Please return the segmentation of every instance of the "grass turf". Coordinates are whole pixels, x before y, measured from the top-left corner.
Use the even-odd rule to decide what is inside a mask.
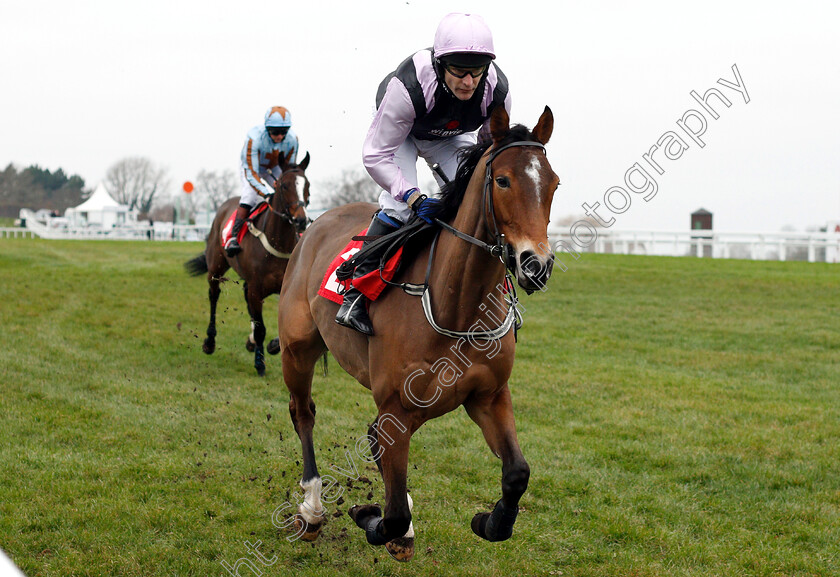
[[[525,320],[511,384],[520,441],[533,473],[511,541],[493,544],[481,541],[468,529],[473,513],[489,509],[500,495],[500,464],[488,451],[477,428],[461,410],[426,424],[413,438],[409,470],[418,552],[411,564],[396,564],[383,549],[368,546],[345,512],[350,505],[385,498],[376,469],[356,456],[352,447],[376,412],[368,392],[331,362],[329,377],[316,372],[313,395],[318,406],[316,450],[321,470],[342,479],[340,504],[329,505],[329,522],[317,543],[290,542],[272,523],[272,515],[299,494],[300,445],[290,423],[278,357],[268,357],[268,376],[259,379],[243,346],[249,328],[242,292],[233,272],[220,300],[218,350],[208,357],[200,349],[208,319],[207,284],[182,272],[182,263],[203,249],[198,243],[0,240],[0,411],[0,545],[28,575],[227,575],[223,566],[248,557],[266,575],[733,575],[834,575],[840,573],[840,418],[840,268],[821,264],[588,255],[555,272],[547,292],[523,298]],[[274,334],[276,297],[265,303],[269,335]],[[359,471],[354,482],[334,471],[353,466]],[[258,542],[265,564],[248,551]]]

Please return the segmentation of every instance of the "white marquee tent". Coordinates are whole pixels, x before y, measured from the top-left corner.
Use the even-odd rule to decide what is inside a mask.
[[[65,215],[70,226],[96,226],[107,229],[136,223],[137,216],[136,211],[130,211],[128,205],[121,205],[112,198],[102,183],[99,184],[92,195],[84,202],[78,206],[66,209]]]

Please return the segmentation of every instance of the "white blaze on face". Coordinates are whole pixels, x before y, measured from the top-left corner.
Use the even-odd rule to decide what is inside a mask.
[[[529,164],[525,169],[526,175],[531,178],[534,183],[534,188],[536,192],[537,196],[537,200],[540,201],[540,175],[539,168],[540,170],[540,165],[539,161],[536,156],[532,156],[531,160]]]
[[[305,519],[307,523],[315,525],[323,521],[324,511],[321,501],[322,481],[320,477],[315,477],[305,482],[301,481],[300,485],[304,492],[304,501],[299,507],[299,513]]]
[[[306,178],[301,175],[297,175],[295,181],[296,190],[298,198],[302,203],[305,199],[304,198]]]

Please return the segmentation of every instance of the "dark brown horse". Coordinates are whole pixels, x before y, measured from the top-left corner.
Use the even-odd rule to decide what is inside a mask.
[[[408,561],[414,553],[411,500],[407,493],[407,470],[410,438],[427,421],[463,406],[482,431],[493,453],[502,459],[502,496],[492,512],[476,514],[471,524],[475,534],[494,542],[510,538],[521,496],[528,485],[529,468],[518,446],[508,382],[514,362],[516,312],[513,285],[505,287],[506,267],[527,292],[543,289],[554,263],[547,236],[550,208],[558,180],[548,161],[543,147],[553,131],[553,116],[547,106],[533,132],[522,126],[510,127],[507,112],[500,106],[491,116],[492,143],[476,145],[462,161],[457,176],[444,192],[444,212],[440,219],[453,227],[440,232],[435,247],[425,243],[394,280],[427,286],[423,299],[390,287],[369,309],[376,335],[368,337],[334,323],[337,305],[316,295],[328,265],[352,237],[364,229],[376,207],[370,204],[352,204],[327,212],[311,226],[291,257],[279,303],[279,333],[284,380],[290,392],[290,415],[302,444],[304,497],[294,521],[303,539],[316,539],[324,519],[321,497],[322,482],[315,461],[313,442],[315,407],[310,392],[315,363],[327,347],[341,366],[372,392],[379,413],[362,445],[370,445],[385,485],[384,518],[378,505],[354,506],[349,513],[373,545],[384,544],[395,558]]]
[[[243,251],[233,258],[226,257],[221,241],[222,229],[239,204],[239,197],[230,198],[219,208],[207,239],[205,252],[184,264],[193,277],[205,273],[209,284],[210,320],[202,351],[211,355],[215,350],[216,324],[216,309],[224,273],[232,267],[244,281],[243,289],[251,321],[251,333],[246,342],[246,348],[254,354],[254,365],[260,377],[265,374],[264,341],[266,332],[262,313],[263,301],[267,296],[280,292],[289,257],[308,221],[305,211],[309,201],[309,182],[304,173],[311,159],[308,152],[300,164],[288,164],[288,157],[281,163],[282,175],[274,184],[275,193],[268,199],[268,209],[257,216],[254,222],[245,223],[251,233],[245,235],[241,244]],[[275,354],[279,350],[274,340],[267,350]]]

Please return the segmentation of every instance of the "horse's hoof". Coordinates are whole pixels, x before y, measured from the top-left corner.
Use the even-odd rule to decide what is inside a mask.
[[[206,338],[202,346],[203,353],[210,355],[214,353],[215,349],[215,341],[211,341]]]
[[[491,542],[497,542],[504,541],[511,537],[512,533],[513,525],[510,525],[510,529],[506,531],[500,530],[495,533],[497,534],[489,535],[487,532],[487,525],[492,513],[478,513],[473,518],[471,522],[471,528],[476,535]]]
[[[474,533],[478,536],[484,539],[487,539],[485,532],[486,523],[490,516],[490,513],[479,513],[473,516],[471,523],[471,528]]]
[[[385,547],[390,555],[396,560],[402,562],[410,561],[414,555],[414,537],[404,537],[406,536],[392,540],[385,544]]]
[[[371,517],[381,517],[382,515],[381,507],[377,504],[371,504],[367,505],[357,505],[350,508],[348,513],[352,520],[362,529],[366,529],[363,523],[365,520]]]
[[[258,375],[258,376],[263,377],[265,376],[266,372],[265,366],[263,365],[264,366],[255,367],[257,371]]]
[[[300,536],[300,539],[309,542],[315,541],[318,537],[324,524],[323,521],[317,524],[308,523],[299,513],[295,515],[294,525],[295,533]]]
[[[266,350],[269,354],[274,355],[279,354],[280,350],[279,338],[273,338],[269,343],[266,348]]]
[[[250,337],[247,341],[246,339],[246,345],[245,345],[248,352],[252,353],[254,352],[256,347],[255,343],[250,340]]]

